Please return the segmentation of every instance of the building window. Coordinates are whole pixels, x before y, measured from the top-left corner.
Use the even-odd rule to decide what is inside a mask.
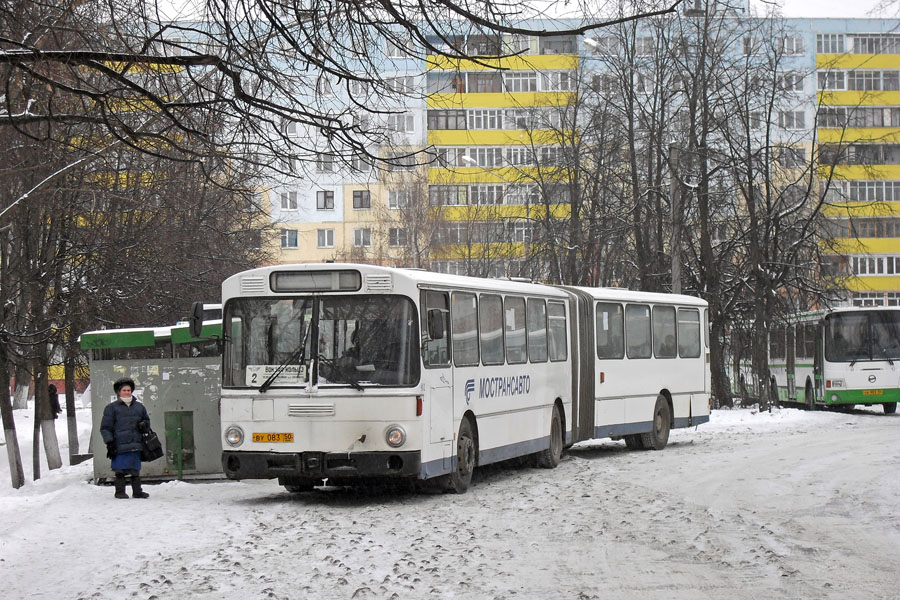
[[[318,229],[317,232],[317,248],[334,248],[334,229]]]
[[[330,154],[318,153],[316,161],[316,167],[318,172],[323,173],[330,173],[334,171],[334,156]]]
[[[778,159],[780,166],[787,168],[795,168],[804,167],[806,164],[806,150],[802,148],[782,147],[778,154]]]
[[[429,130],[462,130],[466,129],[466,112],[463,110],[428,110],[427,117],[428,126]]]
[[[864,35],[851,35],[852,43],[852,52],[855,54],[895,54],[900,53],[900,37],[896,34],[866,34]]]
[[[529,71],[525,71],[517,72],[506,72],[503,77],[507,92],[537,92],[537,76],[535,72]]]
[[[409,206],[410,192],[409,190],[389,190],[389,209],[395,210],[400,209],[404,209]]]
[[[842,90],[846,89],[845,71],[834,71],[830,70],[828,71],[819,71],[817,74],[817,86],[818,90]]]
[[[389,152],[385,158],[386,168],[389,171],[412,171],[416,169],[417,165],[415,154],[403,152]]]
[[[781,111],[779,114],[779,126],[784,129],[789,130],[800,130],[805,128],[805,115],[804,111]]]
[[[355,190],[353,193],[353,209],[371,209],[371,195],[369,190]]]
[[[599,56],[613,56],[617,54],[619,49],[618,39],[612,36],[603,36],[605,37],[591,38],[585,38],[585,44],[590,48],[592,53]]]
[[[804,78],[802,74],[797,72],[784,72],[779,79],[779,87],[782,91],[789,92],[803,92],[803,82]]]
[[[834,54],[840,54],[844,52],[844,34],[817,34],[817,53]]]
[[[537,204],[539,200],[539,189],[537,184],[509,184],[506,189],[504,203],[514,205]]]
[[[434,147],[435,161],[438,166],[446,168],[451,167],[465,167],[472,166],[465,161],[466,153],[466,149],[459,147]]]
[[[317,192],[317,210],[334,210],[334,192],[330,190],[321,190]]]
[[[317,94],[321,96],[330,96],[334,94],[333,85],[332,81],[328,76],[323,74],[324,75],[320,75],[317,81],[316,88]]]
[[[285,134],[290,135],[296,135],[298,130],[297,127],[297,123],[292,121],[285,121],[283,124],[283,130]]]
[[[635,55],[645,57],[654,55],[655,50],[655,45],[652,37],[638,37],[635,41]]]
[[[477,205],[497,205],[503,203],[503,184],[479,184],[471,186],[471,194],[472,204]]]
[[[281,248],[298,248],[298,234],[297,230],[287,229],[281,229]]]
[[[526,146],[512,146],[507,148],[507,165],[512,166],[526,166],[534,164],[533,156],[530,148]]]
[[[455,206],[468,204],[468,188],[464,185],[431,185],[429,188],[429,204],[433,206]]]
[[[752,37],[743,37],[743,55],[747,56],[756,55],[759,49],[759,41]]]
[[[503,148],[499,147],[474,147],[469,149],[469,157],[480,167],[500,167],[503,163]]]
[[[489,73],[468,73],[468,91],[471,93],[499,93],[503,91],[502,87],[503,77],[501,73],[487,72]]]
[[[399,76],[397,77],[393,77],[385,78],[384,82],[389,91],[399,94],[408,95],[415,93],[415,76]]]
[[[354,80],[350,80],[348,86],[350,95],[353,97],[358,99],[367,97],[369,92],[369,88],[368,83],[364,81]]]
[[[366,173],[371,171],[373,166],[371,159],[367,156],[361,153],[355,153],[351,156],[350,165],[351,170],[360,173]]]
[[[412,133],[415,131],[414,122],[414,115],[410,113],[404,113],[402,114],[392,114],[387,116],[387,128],[391,131],[405,133]]]
[[[542,73],[542,91],[574,91],[576,86],[576,81],[574,72],[570,71],[554,71]]]
[[[386,55],[390,58],[407,58],[415,56],[412,43],[407,40],[388,39],[386,42]]]
[[[296,191],[291,191],[289,192],[283,192],[280,194],[281,206],[282,210],[298,210],[298,200]]]
[[[361,228],[353,230],[354,242],[353,241],[354,247],[371,247],[371,229],[367,228]]]
[[[502,110],[498,109],[485,109],[481,110],[470,110],[468,114],[468,125],[469,129],[502,129]]]
[[[766,122],[763,112],[759,111],[753,111],[749,113],[749,126],[751,130],[759,130],[763,129]]]
[[[794,56],[799,56],[805,53],[803,37],[786,37],[782,39],[782,48],[785,55]]]
[[[408,230],[405,228],[389,228],[389,246],[394,247],[408,247]]]

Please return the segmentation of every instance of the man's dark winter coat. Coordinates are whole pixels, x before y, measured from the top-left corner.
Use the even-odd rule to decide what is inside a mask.
[[[107,444],[111,441],[116,441],[116,453],[122,453],[141,450],[141,435],[137,425],[142,421],[146,421],[149,428],[150,422],[149,416],[145,406],[136,400],[132,400],[130,406],[118,399],[105,407],[100,427],[103,440]]]

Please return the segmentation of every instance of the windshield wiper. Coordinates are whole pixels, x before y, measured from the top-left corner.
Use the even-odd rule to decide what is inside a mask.
[[[894,364],[893,360],[891,358],[888,354],[887,350],[884,348],[880,348],[881,353],[882,353],[889,364],[889,365],[893,366]]]
[[[277,368],[262,384],[258,389],[258,393],[265,393],[271,386],[277,378],[284,370],[288,365],[294,363],[300,359],[303,354],[308,336],[311,329],[312,328],[308,325],[298,348],[284,361]]]
[[[346,383],[358,391],[363,391],[364,389],[360,383],[348,374],[345,368],[338,366],[334,360],[318,356],[317,359],[319,363],[328,366],[330,370],[329,376],[327,379],[335,381],[339,383]]]

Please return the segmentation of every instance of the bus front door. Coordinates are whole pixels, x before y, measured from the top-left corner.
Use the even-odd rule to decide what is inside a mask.
[[[428,455],[442,458],[440,472],[449,472],[454,451],[453,380],[453,374],[450,363],[449,292],[425,290],[422,294],[422,317],[424,322],[425,340],[423,347],[424,380],[426,409],[428,416],[428,443],[430,447]]]

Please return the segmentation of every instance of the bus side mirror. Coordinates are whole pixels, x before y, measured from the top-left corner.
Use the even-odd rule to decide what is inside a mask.
[[[444,339],[446,330],[443,310],[436,309],[429,309],[427,315],[427,327],[428,335],[431,340]]]
[[[198,301],[193,303],[189,320],[189,332],[192,338],[199,338],[201,335],[203,323],[203,303]]]

